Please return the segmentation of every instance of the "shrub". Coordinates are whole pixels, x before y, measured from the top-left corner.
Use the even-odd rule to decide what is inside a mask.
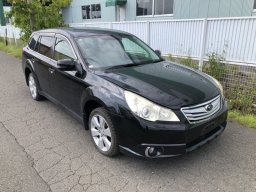
[[[189,56],[185,58],[181,58],[179,62],[180,63],[192,68],[198,68],[198,62],[197,64],[194,60],[193,62],[193,59]]]
[[[207,73],[215,78],[220,81],[223,86],[225,95],[228,101],[229,105],[229,109],[234,110],[239,110],[243,114],[249,114],[255,112],[252,105],[256,103],[256,76],[254,72],[248,73],[249,70],[243,73],[238,66],[234,65],[228,65],[224,63],[225,59],[224,57],[216,53],[212,53],[208,55],[209,60],[203,67],[203,71]],[[190,67],[197,68],[198,64],[189,56],[185,58],[174,58],[170,53],[167,58],[168,60],[177,62]]]
[[[170,61],[179,63],[189,67],[197,69],[198,67],[198,62],[194,61],[190,56],[186,57],[177,57],[175,58],[171,55],[173,54],[167,54],[169,55],[165,58]]]
[[[212,52],[214,53],[209,54],[208,57],[209,60],[207,64],[205,66],[204,64],[203,71],[204,71],[212,76],[218,80],[221,81],[223,77],[226,73],[227,72],[226,67],[223,61],[225,60],[224,58],[216,53]]]

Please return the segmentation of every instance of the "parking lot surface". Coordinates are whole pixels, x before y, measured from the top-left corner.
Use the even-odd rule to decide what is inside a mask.
[[[221,191],[236,192],[256,192],[256,130],[243,127],[230,121],[226,130],[221,136],[207,145],[185,156],[169,159],[146,160],[122,155],[115,158],[108,158],[98,153],[90,139],[89,132],[85,131],[82,125],[57,106],[47,100],[38,102],[32,100],[24,79],[21,67],[21,61],[0,51],[0,191],[7,192],[11,191],[38,192],[44,191],[61,192],[80,192],[84,191],[111,192],[119,191],[124,192],[155,192],[160,191],[169,192],[201,192]]]

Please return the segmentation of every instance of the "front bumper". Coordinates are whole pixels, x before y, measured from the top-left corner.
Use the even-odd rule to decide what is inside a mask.
[[[205,122],[200,123],[196,124],[189,124],[188,122],[182,123],[149,122],[142,120],[127,118],[120,118],[116,119],[119,128],[120,144],[120,148],[121,152],[131,154],[142,157],[149,157],[153,158],[170,157],[176,156],[183,155],[188,152],[190,152],[200,147],[220,135],[224,130],[226,126],[227,122],[227,115],[228,111],[226,101],[219,112],[215,114],[213,118]],[[147,151],[150,147],[154,147],[156,151],[160,151],[155,155],[149,156]]]

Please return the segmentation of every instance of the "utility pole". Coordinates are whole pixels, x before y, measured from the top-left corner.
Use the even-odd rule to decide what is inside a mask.
[[[5,26],[6,24],[5,16],[4,13],[3,4],[3,0],[0,0],[0,22],[1,26]]]

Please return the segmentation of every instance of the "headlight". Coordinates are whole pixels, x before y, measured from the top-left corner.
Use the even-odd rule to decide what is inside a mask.
[[[126,101],[128,105],[132,112],[136,114],[138,116],[149,121],[174,121],[179,122],[180,120],[172,110],[162,107],[138,95],[128,91],[124,91]]]
[[[224,93],[223,88],[221,84],[218,80],[211,76],[207,74],[215,83],[216,85],[219,89],[221,93],[221,97],[222,95],[224,98]]]

